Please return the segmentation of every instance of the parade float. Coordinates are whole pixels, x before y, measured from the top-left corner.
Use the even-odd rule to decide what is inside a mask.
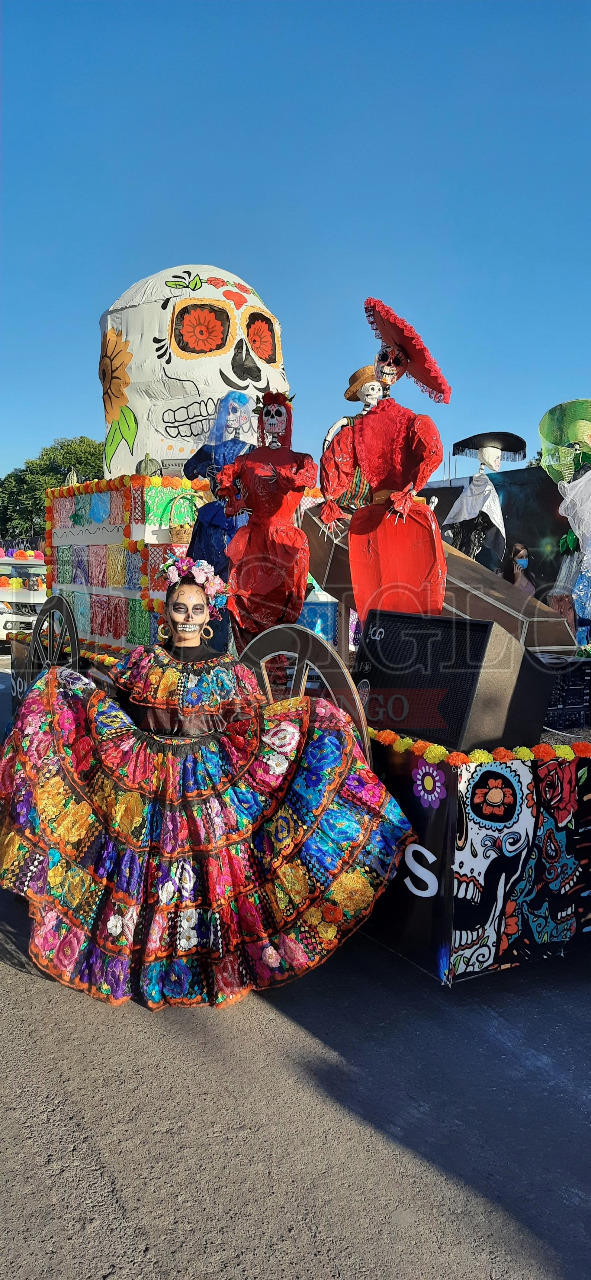
[[[313,462],[293,462],[288,524],[295,515],[293,546],[306,549],[293,605],[282,611],[274,597],[271,617],[249,613],[244,656],[270,700],[269,664],[282,655],[290,658],[291,694],[323,691],[350,712],[376,771],[412,822],[400,873],[365,928],[446,983],[562,951],[590,931],[588,743],[581,739],[554,746],[540,739],[555,676],[551,663],[574,658],[577,646],[567,618],[536,599],[517,601],[508,582],[442,539],[427,481],[443,455],[437,428],[430,418],[407,411],[390,399],[390,388],[407,372],[437,401],[449,400],[450,388],[416,331],[381,302],[369,298],[365,310],[382,343],[375,363],[351,376],[345,398],[363,401],[360,413],[337,421],[326,437],[321,469],[322,492],[311,490]],[[229,272],[194,266],[159,273],[129,290],[103,317],[100,371],[106,420],[104,478],[47,492],[47,588],[69,626],[49,660],[80,647],[83,660],[157,642],[167,583],[162,565],[196,538],[200,513],[225,503],[227,517],[244,508],[242,479],[258,492],[257,460],[248,450],[269,446],[253,409],[272,409],[274,435],[278,405],[291,417],[278,322],[250,287]],[[241,526],[233,555],[237,619],[246,619],[242,552],[256,530]],[[351,650],[351,611],[361,616],[365,629],[358,651]],[[500,437],[480,462],[494,468],[508,439]],[[232,423],[222,404],[231,389],[243,398]],[[281,479],[265,455],[263,480],[271,492]],[[228,468],[220,493],[213,472],[214,454]],[[314,597],[300,614],[309,562]],[[21,639],[19,660],[31,678],[30,649]],[[454,524],[478,517],[477,505],[461,511]],[[193,457],[202,457],[195,478],[189,479]]]

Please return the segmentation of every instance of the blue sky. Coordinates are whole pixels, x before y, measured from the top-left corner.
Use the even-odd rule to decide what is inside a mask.
[[[400,385],[398,399],[435,417],[447,451],[455,439],[479,429],[503,428],[525,435],[532,453],[538,448],[537,422],[550,405],[590,394],[590,107],[591,6],[586,1],[506,0],[364,0],[271,0],[122,0],[112,6],[98,0],[4,0],[3,244],[2,371],[4,391],[0,475],[59,436],[105,435],[97,370],[100,313],[133,282],[160,269],[193,262],[217,265],[248,280],[281,319],[287,373],[294,392],[294,445],[318,455],[325,430],[347,407],[342,395],[352,370],[374,358],[376,344],[362,311],[366,295],[379,296],[418,328],[454,389],[450,406],[435,406],[406,378]]]

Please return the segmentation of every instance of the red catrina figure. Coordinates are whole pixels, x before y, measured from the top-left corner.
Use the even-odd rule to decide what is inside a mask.
[[[314,486],[318,469],[310,455],[291,451],[292,407],[287,397],[280,392],[265,392],[259,414],[258,447],[225,467],[218,475],[218,497],[225,502],[227,516],[247,511],[250,516],[248,524],[239,529],[227,548],[230,570],[228,585],[228,605],[238,654],[253,637],[273,625],[297,621],[303,605],[309,565],[309,549],[306,535],[293,525],[293,517],[306,487]]]
[[[378,299],[368,299],[364,305],[368,319],[383,343],[375,365],[375,376],[384,388],[384,398],[336,434],[323,453],[321,465],[321,488],[326,501],[320,514],[328,526],[343,518],[337,500],[350,488],[358,468],[371,494],[370,503],[355,511],[349,525],[349,559],[356,609],[363,623],[370,608],[402,612],[436,614],[442,611],[446,581],[446,566],[440,530],[432,510],[417,495],[444,458],[439,432],[429,416],[414,413],[389,397],[389,389],[406,373],[436,401],[448,403],[452,390],[416,330]]]

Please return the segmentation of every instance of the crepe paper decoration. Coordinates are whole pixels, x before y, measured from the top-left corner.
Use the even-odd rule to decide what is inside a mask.
[[[108,597],[91,595],[91,633],[93,637],[100,638],[108,634]]]
[[[107,567],[107,587],[122,587],[126,585],[126,560],[125,562],[126,550],[122,544],[114,544],[107,546],[107,555],[106,559]]]
[[[73,580],[73,552],[71,546],[57,547],[57,581],[61,584],[70,584]]]
[[[128,644],[141,644],[147,646],[152,642],[151,637],[151,617],[144,609],[140,600],[132,598],[129,602],[127,637]]]
[[[106,587],[107,583],[107,547],[103,544],[91,545],[89,548],[89,581],[91,586]]]

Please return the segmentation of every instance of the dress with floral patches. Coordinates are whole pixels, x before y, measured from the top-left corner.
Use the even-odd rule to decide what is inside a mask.
[[[64,983],[114,1003],[137,998],[153,1009],[168,1003],[221,1005],[300,975],[322,962],[365,918],[396,869],[410,828],[400,809],[368,767],[349,716],[326,701],[301,698],[266,705],[251,674],[242,665],[224,657],[187,666],[158,648],[137,649],[110,667],[110,677],[130,709],[170,711],[181,731],[168,737],[141,730],[121,704],[84,675],[53,668],[26,695],[4,747],[0,767],[0,885],[27,897],[32,919],[30,953],[37,965]]]

